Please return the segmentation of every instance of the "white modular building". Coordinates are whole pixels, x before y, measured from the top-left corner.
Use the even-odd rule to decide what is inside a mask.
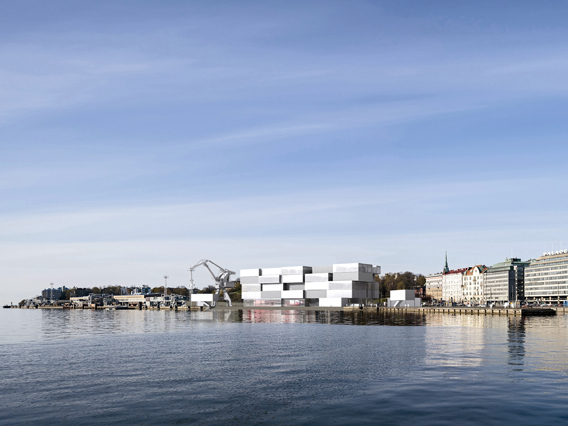
[[[380,273],[380,266],[361,263],[351,263],[347,264],[335,264],[327,266],[300,266],[276,268],[246,269],[240,271],[240,280],[242,288],[243,306],[305,306],[328,307],[342,307],[354,303],[361,303],[367,300],[379,298],[379,283],[374,280]]]

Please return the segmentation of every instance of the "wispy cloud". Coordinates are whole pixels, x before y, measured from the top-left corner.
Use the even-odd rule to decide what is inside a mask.
[[[41,2],[16,3],[0,16],[0,253],[7,261],[0,266],[1,282],[18,282],[30,288],[48,275],[92,285],[113,275],[122,282],[143,282],[146,276],[167,269],[182,277],[190,258],[212,257],[231,267],[308,263],[367,259],[391,270],[412,269],[429,273],[438,268],[438,250],[451,248],[456,264],[471,262],[477,252],[498,260],[511,240],[524,256],[531,256],[531,247],[564,234],[566,203],[563,196],[566,120],[566,29],[562,7],[508,6],[430,4],[426,7],[389,2],[346,4],[339,2],[282,3],[260,8],[227,2],[222,9],[206,3],[178,3],[166,6],[128,5],[119,0],[102,6],[70,4],[56,12]]]

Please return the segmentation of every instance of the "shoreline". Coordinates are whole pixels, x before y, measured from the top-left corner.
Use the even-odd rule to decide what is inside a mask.
[[[241,310],[260,310],[283,311],[321,311],[354,312],[358,311],[365,312],[419,313],[423,314],[430,313],[435,313],[461,315],[489,315],[512,316],[554,316],[558,314],[564,315],[568,314],[568,307],[528,308],[492,308],[442,307],[331,307],[285,307],[261,306],[245,307],[239,304],[232,306],[218,306],[204,311]],[[147,308],[143,309],[131,307],[112,306],[108,307],[102,306],[78,308],[74,308],[58,306],[21,307],[14,305],[7,309],[45,309],[68,310],[141,310],[158,311],[162,310],[171,311],[201,311],[200,308],[187,307],[169,308]]]

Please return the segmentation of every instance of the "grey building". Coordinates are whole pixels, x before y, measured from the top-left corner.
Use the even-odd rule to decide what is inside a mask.
[[[500,303],[522,301],[525,299],[524,289],[525,285],[525,270],[529,263],[521,261],[519,258],[506,258],[505,262],[498,263],[490,267],[485,271],[484,288],[484,297],[486,301]]]
[[[379,283],[375,281],[375,276],[380,274],[380,267],[361,263],[339,264],[316,267],[302,266],[275,268],[249,269],[239,271],[244,306],[305,306],[342,307],[352,303],[361,303],[366,300],[379,298]]]
[[[68,289],[65,287],[60,287],[58,288],[51,288],[45,289],[42,291],[42,295],[43,299],[48,300],[58,300],[61,298],[63,290],[64,291]]]
[[[70,296],[73,297],[80,297],[87,296],[90,294],[91,290],[90,288],[72,288],[71,291]]]
[[[562,250],[558,251],[545,253],[537,259],[531,261],[529,266],[525,270],[525,296],[527,301],[559,301],[567,300],[568,294],[568,250]]]

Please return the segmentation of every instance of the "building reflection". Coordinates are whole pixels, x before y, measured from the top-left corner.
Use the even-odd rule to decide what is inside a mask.
[[[523,323],[526,331],[523,342],[524,350],[524,369],[527,369],[552,372],[558,372],[565,376],[568,364],[568,335],[567,318],[564,314],[554,317],[527,317]]]
[[[499,327],[499,323],[493,323],[492,317],[473,315],[430,314],[427,319],[429,327],[425,328],[426,340],[426,356],[424,362],[426,367],[435,368],[444,367],[444,373],[450,377],[455,373],[458,378],[461,369],[466,368],[478,369],[483,363],[487,356],[487,341],[488,337],[487,328]]]
[[[426,314],[396,312],[355,310],[351,311],[309,310],[279,310],[257,309],[246,309],[239,310],[238,321],[253,323],[308,323],[331,324],[356,325],[416,326],[421,326],[426,325]]]
[[[521,371],[523,370],[525,354],[525,336],[526,330],[525,323],[526,319],[522,317],[510,317],[508,320],[508,342],[509,364],[513,369],[515,371]]]
[[[414,313],[360,310],[344,311],[318,310],[244,309],[214,309],[206,312],[165,310],[157,311],[51,310],[10,312],[10,314],[34,319],[22,322],[18,329],[24,337],[5,336],[13,341],[40,337],[48,340],[72,338],[89,335],[134,334],[180,332],[192,332],[199,323],[239,323],[316,324],[367,326],[386,326],[398,327],[380,330],[369,327],[366,331],[371,341],[380,340],[381,345],[387,345],[398,354],[409,351],[415,354],[420,351],[423,364],[420,368],[430,368],[451,377],[459,377],[462,368],[470,368],[482,375],[491,366],[508,366],[510,372],[545,371],[554,374],[565,374],[568,363],[568,317],[561,315],[557,317],[535,317],[435,314]],[[413,331],[402,327],[423,327]],[[512,375],[522,380],[523,374]]]

